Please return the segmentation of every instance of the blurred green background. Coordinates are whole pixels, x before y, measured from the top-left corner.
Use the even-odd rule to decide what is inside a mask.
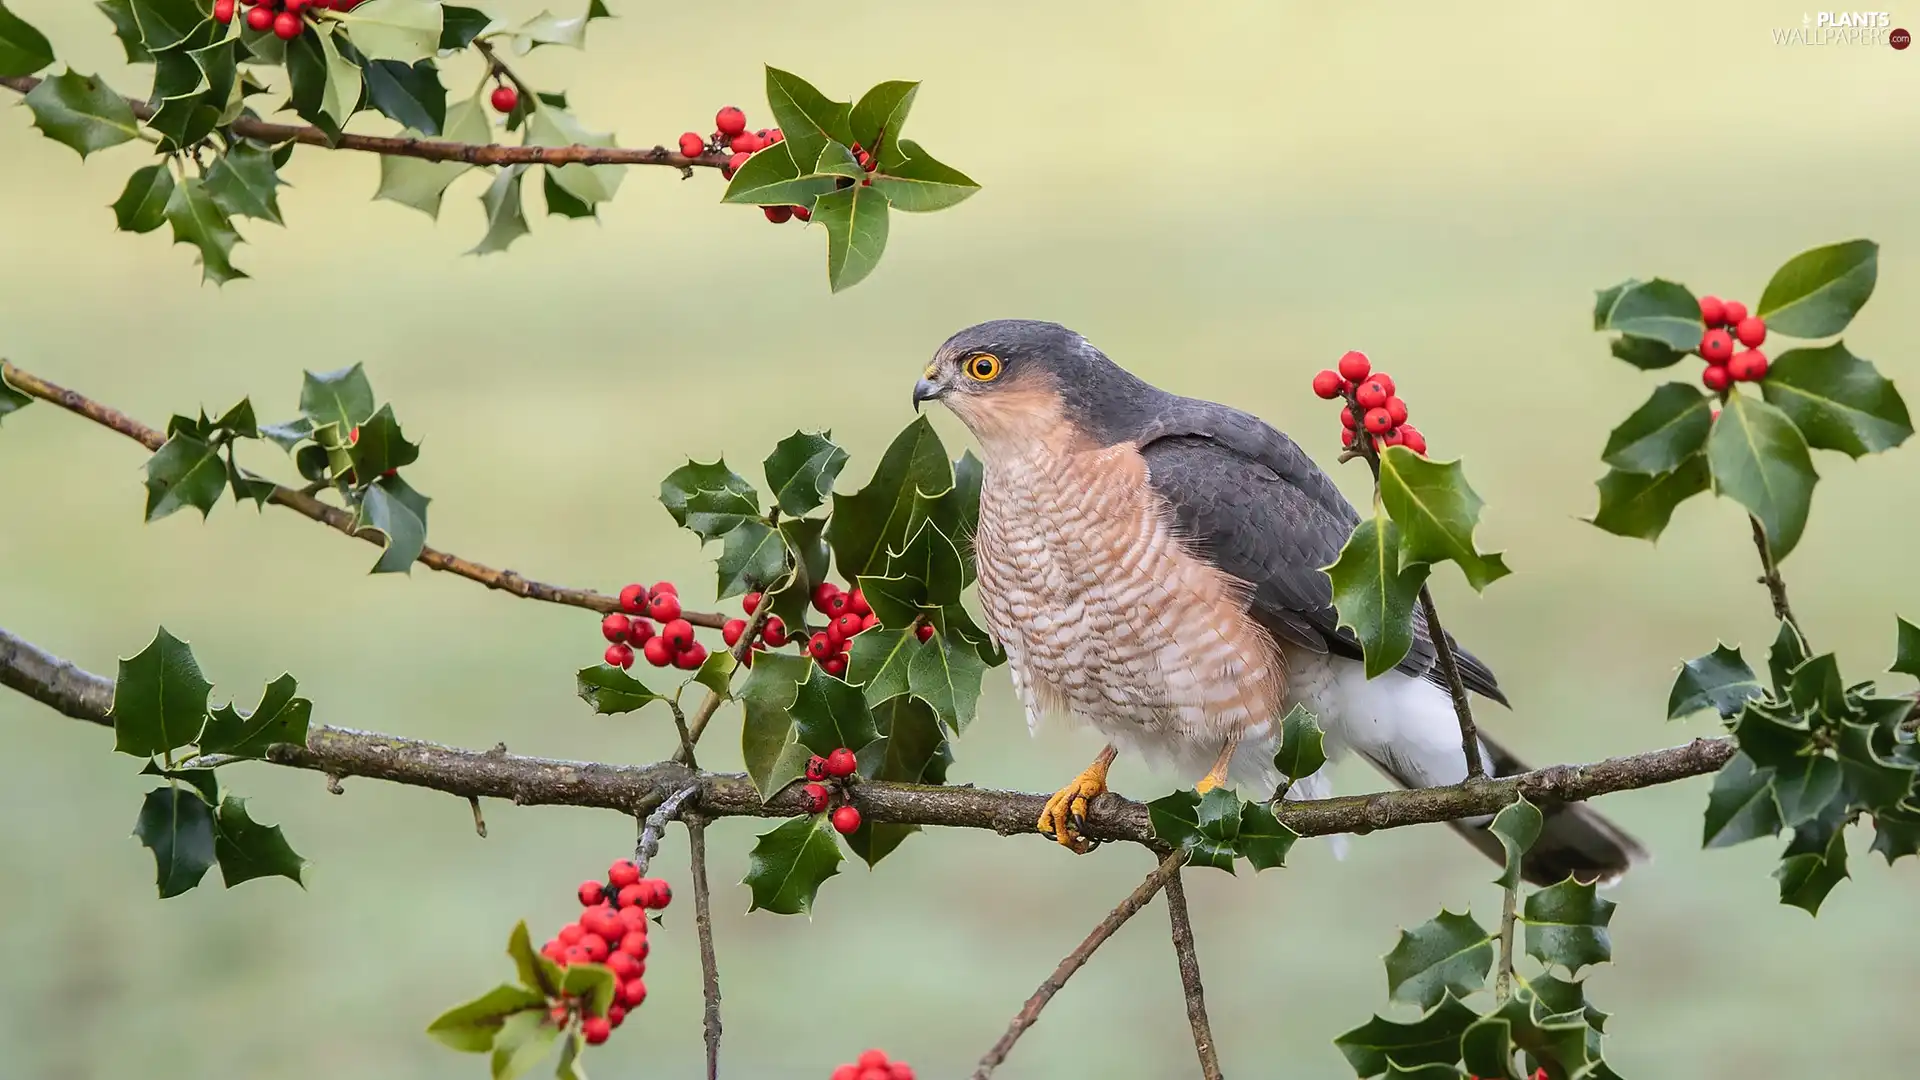
[[[909,413],[907,386],[951,331],[992,316],[1056,318],[1159,384],[1255,410],[1333,464],[1336,426],[1305,383],[1345,348],[1364,348],[1395,375],[1438,454],[1462,454],[1490,506],[1482,536],[1518,570],[1481,599],[1440,574],[1449,625],[1499,672],[1517,707],[1483,721],[1541,764],[1650,749],[1713,729],[1661,719],[1673,666],[1723,640],[1763,646],[1773,632],[1740,512],[1704,497],[1684,507],[1658,549],[1585,526],[1604,433],[1658,382],[1612,360],[1587,322],[1593,288],[1654,273],[1752,303],[1773,266],[1804,247],[1864,235],[1883,242],[1880,290],[1847,341],[1915,392],[1920,261],[1920,51],[1772,44],[1802,13],[1778,4],[1461,5],[1305,4],[612,4],[583,55],[543,49],[522,66],[628,145],[670,141],[732,102],[765,125],[761,63],[797,70],[842,97],[883,78],[924,78],[912,133],[985,189],[948,214],[895,217],[891,249],[869,282],[829,297],[819,233],[719,204],[716,178],[636,169],[598,224],[545,220],[505,257],[463,257],[482,230],[474,176],[455,187],[440,223],[371,196],[374,159],[301,149],[287,172],[286,230],[248,221],[238,259],[254,280],[202,288],[190,249],[114,232],[108,204],[143,157],[137,143],[82,162],[7,109],[0,126],[0,354],[148,420],[251,395],[266,419],[293,413],[300,372],[362,362],[426,451],[409,478],[433,498],[433,543],[548,580],[600,588],[665,577],[702,596],[710,565],[654,501],[658,478],[689,454],[751,464],[793,427],[829,427],[856,455],[842,483],[857,483]],[[501,981],[505,934],[522,917],[543,935],[576,910],[572,887],[630,844],[632,824],[611,814],[490,805],[484,841],[458,799],[359,780],[330,797],[316,775],[242,766],[228,782],[313,861],[306,891],[281,880],[154,901],[149,856],[127,835],[146,784],[101,731],[7,694],[0,707],[0,1074],[23,1077],[478,1077],[485,1068],[420,1033],[439,1009]],[[0,437],[0,624],[103,674],[165,624],[192,643],[224,701],[291,669],[322,721],[536,754],[649,762],[669,752],[663,716],[598,718],[572,697],[572,672],[603,647],[590,613],[515,600],[428,572],[369,577],[372,551],[286,513],[222,507],[142,528],[139,449],[44,405],[9,418]],[[1137,849],[1075,859],[1040,841],[961,832],[915,838],[873,873],[848,865],[809,919],[750,915],[740,879],[757,822],[727,821],[713,830],[729,1076],[815,1078],[878,1043],[935,1077],[963,1075],[1051,966],[1149,867]],[[1616,967],[1593,977],[1624,1075],[1714,1078],[1905,1074],[1920,1049],[1911,1021],[1920,871],[1861,851],[1818,922],[1775,902],[1773,843],[1699,851],[1703,780],[1603,801],[1658,857],[1617,890]],[[1348,1076],[1329,1040],[1385,1003],[1379,953],[1443,904],[1497,918],[1490,866],[1439,827],[1358,839],[1343,863],[1306,841],[1286,871],[1194,875],[1191,890],[1216,1033],[1231,1076]],[[1891,659],[1894,611],[1920,615],[1920,490],[1911,449],[1857,463],[1826,453],[1813,523],[1785,569],[1809,632],[1864,678]],[[1161,905],[1113,939],[1056,1000],[1002,1070],[1008,1078],[1171,1078],[1195,1071]],[[656,941],[649,1005],[590,1061],[598,1078],[693,1076],[700,1056],[698,971],[690,917],[676,909]],[[998,671],[954,779],[1037,791],[1058,786],[1098,747],[1092,733],[1052,730],[1031,741]],[[74,0],[9,0],[76,67],[140,92],[100,14]],[[1116,787],[1146,798],[1169,784],[1123,761]],[[673,833],[658,864],[686,898],[683,834]],[[726,718],[705,756],[738,766]],[[1344,791],[1381,783],[1352,765]]]

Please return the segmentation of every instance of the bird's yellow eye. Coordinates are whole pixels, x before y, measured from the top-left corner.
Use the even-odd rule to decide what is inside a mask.
[[[1001,361],[993,355],[982,353],[972,357],[965,362],[964,369],[969,377],[978,382],[989,382],[998,377],[1002,369]]]

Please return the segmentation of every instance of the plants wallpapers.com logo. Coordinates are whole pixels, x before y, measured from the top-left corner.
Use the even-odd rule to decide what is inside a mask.
[[[1898,50],[1905,50],[1911,43],[1911,36],[1908,30],[1894,25],[1891,13],[1882,11],[1802,13],[1800,26],[1774,27],[1771,32],[1775,45],[1808,46],[1845,45],[1888,47]]]

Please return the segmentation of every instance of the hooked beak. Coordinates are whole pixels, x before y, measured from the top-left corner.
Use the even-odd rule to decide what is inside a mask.
[[[922,403],[940,398],[946,391],[945,385],[927,378],[922,378],[915,383],[912,400],[917,414]]]

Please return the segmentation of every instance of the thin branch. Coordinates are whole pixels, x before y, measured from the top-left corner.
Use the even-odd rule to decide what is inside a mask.
[[[1461,676],[1452,644],[1440,622],[1429,588],[1423,583],[1419,596],[1428,631],[1436,652],[1443,676],[1446,680],[1459,725],[1469,781],[1485,777],[1486,774],[1468,692]]]
[[[469,796],[468,800],[470,805],[475,830],[478,836],[483,839],[487,838],[488,832],[479,798],[475,796]]]
[[[681,764],[694,767],[694,749],[720,704],[730,696],[711,688],[688,723],[681,723],[682,750],[677,759]],[[772,603],[764,599],[757,607],[740,637],[730,649],[736,668],[743,664],[752,647],[771,615]],[[770,512],[769,523],[777,522],[778,507]],[[674,702],[676,722],[680,720],[679,706]]]
[[[440,162],[460,162],[481,166],[524,164],[648,165],[687,169],[692,167],[721,168],[730,156],[712,151],[691,158],[662,146],[647,148],[604,148],[575,145],[552,147],[473,144],[434,139],[344,134],[334,141],[316,127],[274,123],[243,117],[229,125],[233,134],[272,144],[294,142],[330,149],[343,149]],[[0,78],[0,84],[26,95],[42,80],[24,76]],[[144,100],[126,98],[126,102],[139,120],[151,120],[156,110]]]
[[[1504,1003],[1511,994],[1514,972],[1514,941],[1518,884],[1504,890],[1502,912],[1499,936],[1499,956],[1496,983],[1496,999]]]
[[[276,745],[268,753],[271,763],[344,777],[357,776],[445,792],[457,796],[507,799],[521,805],[565,805],[633,812],[635,807],[655,805],[692,784],[698,784],[697,805],[702,817],[794,817],[810,812],[798,784],[765,801],[743,774],[697,772],[675,762],[627,765],[557,760],[458,748],[403,737],[314,724],[304,746]],[[1717,771],[1735,752],[1732,738],[1720,737],[1590,764],[1553,766],[1508,777],[1447,786],[1281,803],[1277,818],[1300,836],[1358,833],[1493,814],[1523,795],[1532,802],[1572,802],[1610,793],[1659,785]],[[1008,835],[1040,835],[1032,828],[1049,796],[988,789],[870,781],[859,785],[862,816],[876,822],[984,829]],[[109,727],[113,682],[73,666],[0,629],[0,682],[69,716]],[[1082,834],[1097,840],[1155,844],[1145,806],[1109,792],[1094,800]]]
[[[1199,969],[1190,915],[1187,906],[1181,874],[1177,870],[1168,878],[1165,886],[1170,917],[1171,932],[1184,992],[1186,1008],[1204,1080],[1221,1080],[1222,1074],[1204,1003],[1204,990]]]
[[[1753,539],[1762,565],[1763,573],[1759,580],[1768,588],[1775,618],[1791,626],[1803,645],[1808,641],[1790,606],[1784,580],[1780,574],[1763,526],[1757,518],[1749,515]]]
[[[516,89],[529,110],[540,108],[540,104],[535,90],[501,59],[491,45],[483,39],[475,38],[472,43],[475,48],[487,60],[491,70],[507,79]]]
[[[684,804],[700,791],[700,783],[692,781],[659,803],[644,820],[636,842],[634,861],[641,874],[645,874],[653,857],[657,855],[659,843],[667,823],[675,818]]]
[[[703,1030],[707,1056],[707,1080],[717,1080],[719,1047],[722,1033],[720,1010],[720,992],[712,923],[711,902],[706,862],[705,821],[694,815],[689,815],[687,822],[689,834],[690,861],[695,907],[695,921],[701,961],[703,988]]]
[[[567,588],[531,580],[510,569],[496,569],[432,547],[423,547],[416,561],[434,570],[450,573],[518,597],[589,609],[605,614],[622,611],[618,598],[591,590]],[[139,422],[116,409],[44,379],[0,359],[0,379],[21,392],[60,407],[117,432],[156,452],[167,441],[164,433]],[[374,532],[354,530],[352,512],[323,502],[306,491],[276,484],[267,501],[293,510],[346,535],[378,545],[384,541]],[[721,629],[728,617],[717,613],[686,611],[680,616],[696,626]]]
[[[1040,1013],[1052,998],[1090,958],[1094,951],[1156,895],[1185,862],[1185,850],[1177,850],[1167,855],[1156,869],[1098,924],[1086,938],[1068,954],[1039,986],[1013,1018],[1005,1032],[981,1060],[971,1080],[987,1080],[995,1068],[1002,1064],[1017,1041],[1038,1018]]]

